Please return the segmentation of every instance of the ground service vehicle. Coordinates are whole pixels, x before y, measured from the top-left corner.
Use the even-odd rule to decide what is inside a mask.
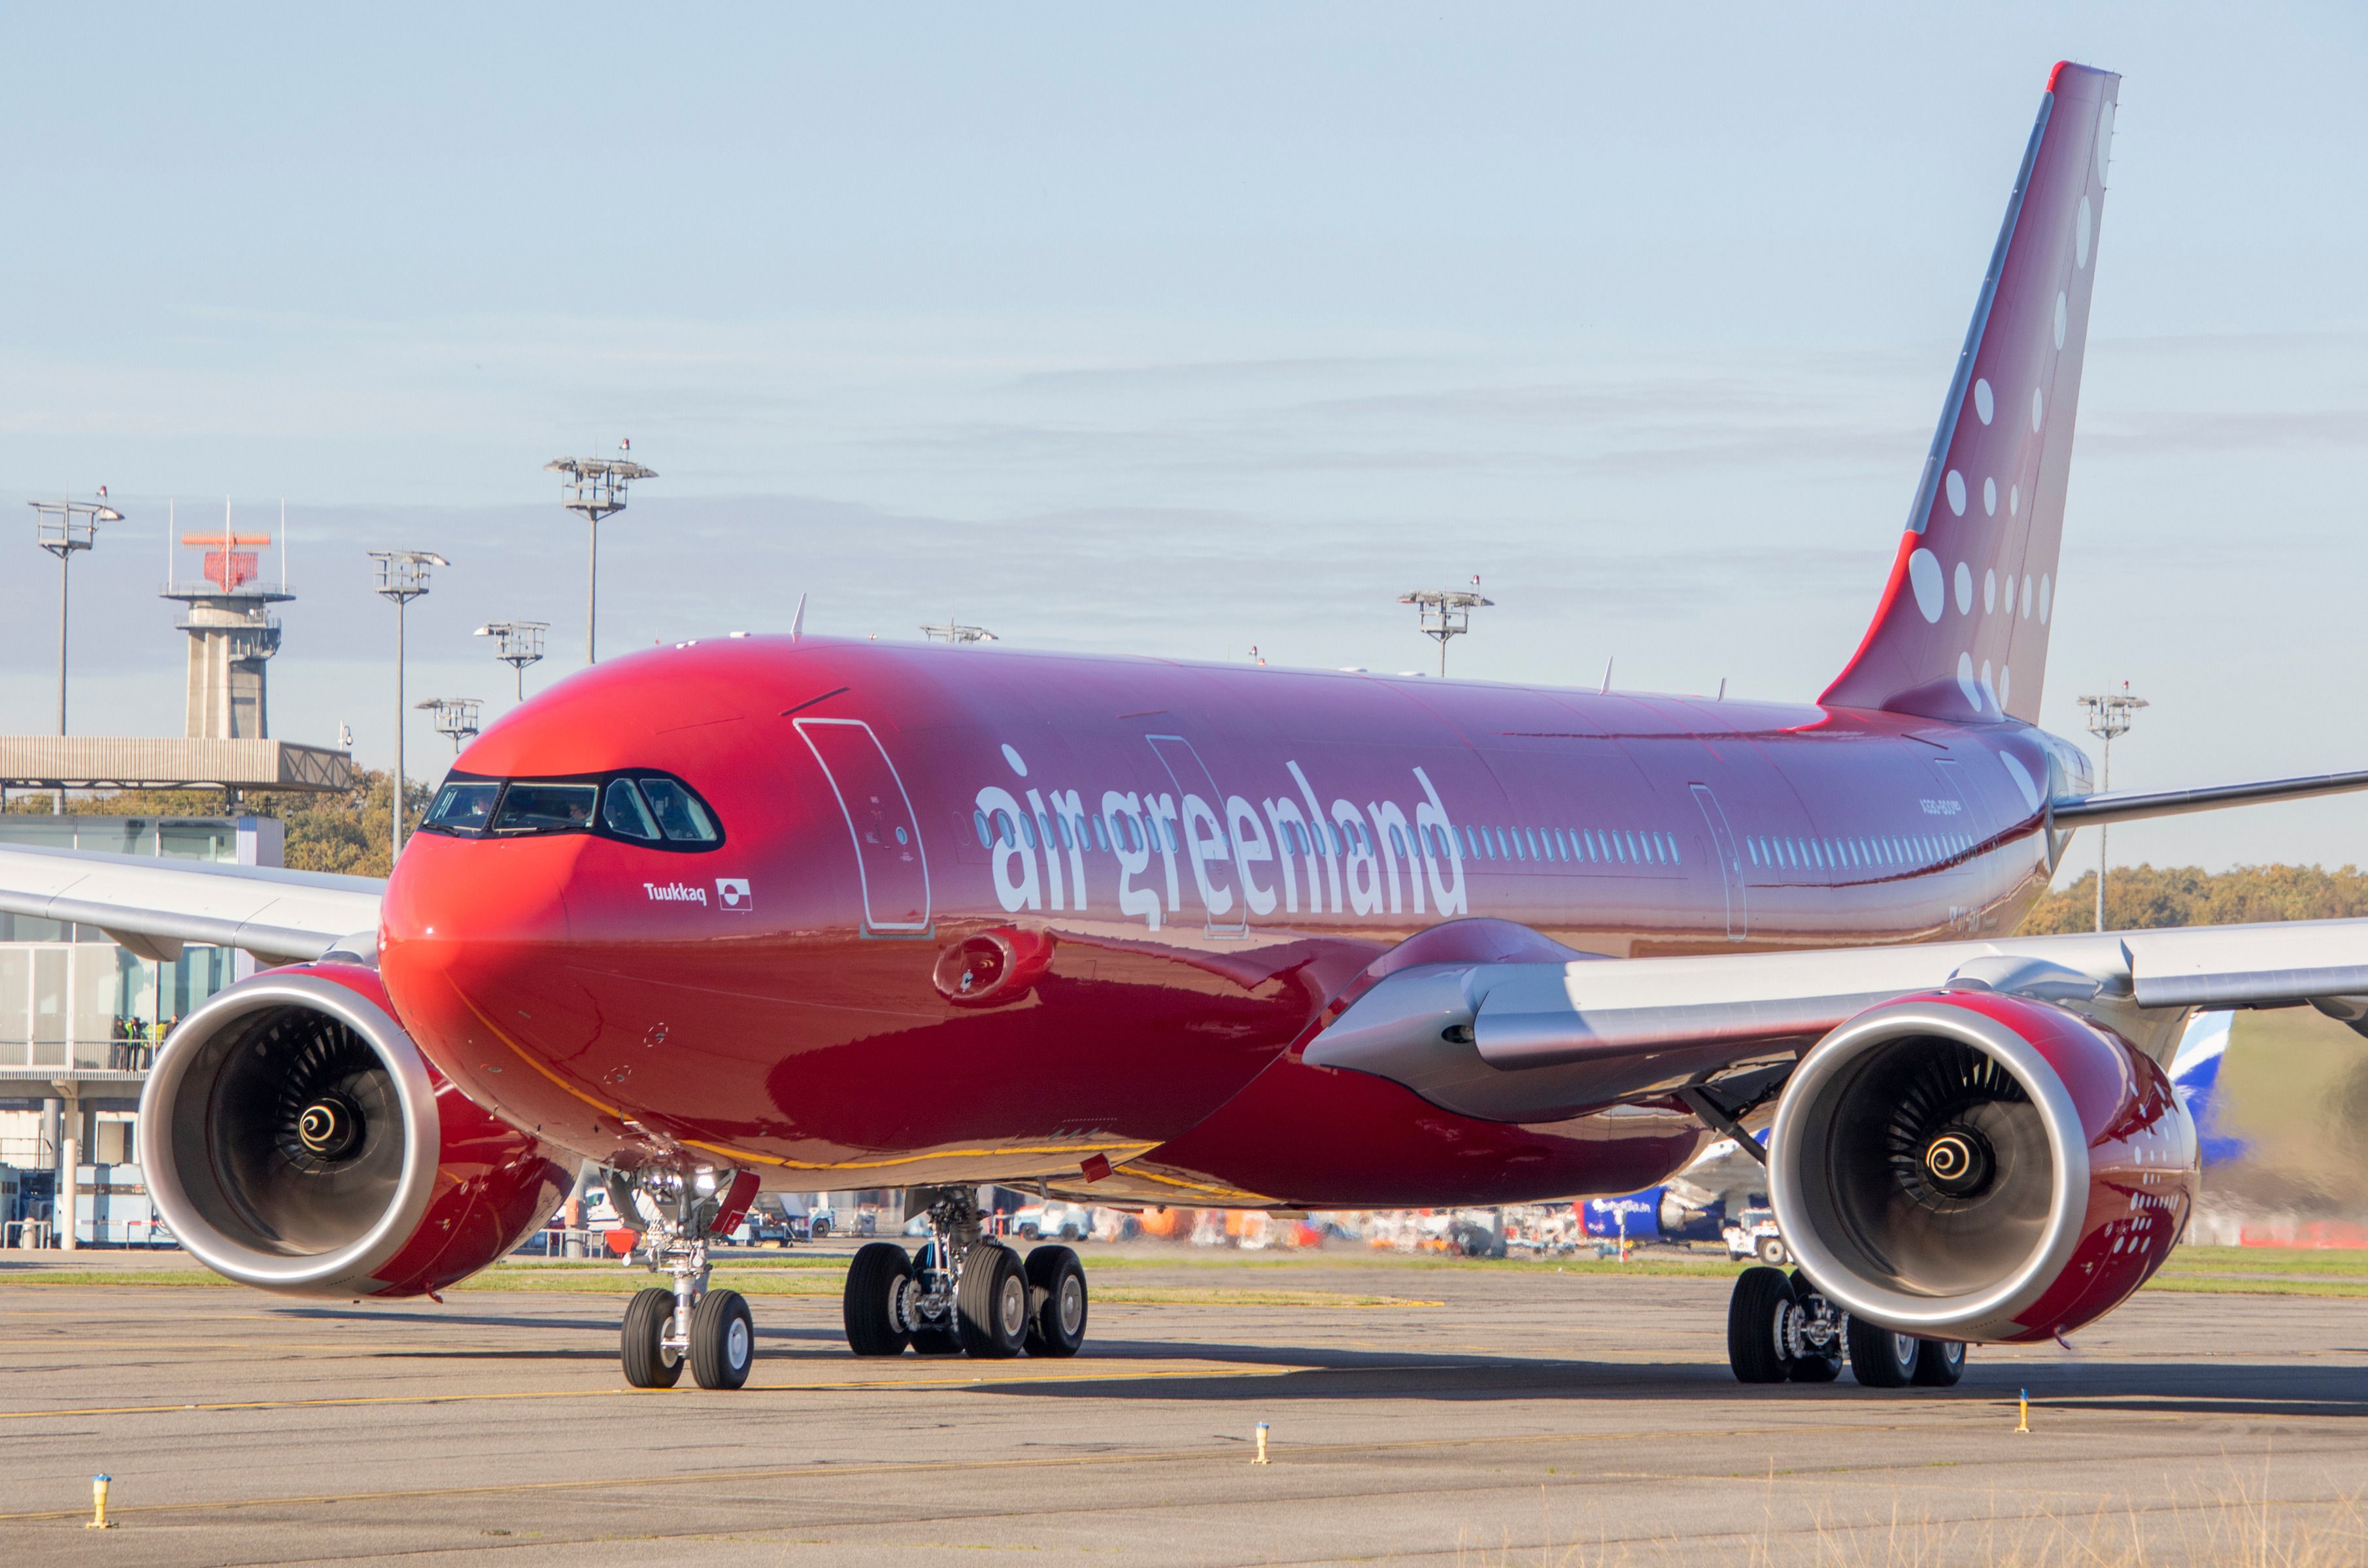
[[[1747,1269],[1730,1305],[1730,1356],[1738,1377],[1949,1381],[1965,1342],[2044,1339],[2109,1312],[2161,1265],[2194,1200],[2198,1140],[2163,1066],[2195,1008],[2313,1005],[2354,1020],[2368,1013],[2368,921],[2012,937],[2078,826],[2362,787],[2362,773],[2162,793],[2094,793],[2085,756],[2037,727],[2118,78],[2068,63],[2051,74],[1911,510],[1861,645],[1816,702],[1800,705],[775,636],[699,640],[587,668],[513,710],[469,744],[386,883],[28,849],[0,852],[0,907],[145,940],[231,942],[279,963],[199,1006],[161,1049],[138,1132],[156,1205],[194,1256],[234,1280],[300,1295],[396,1296],[435,1290],[486,1265],[552,1210],[581,1158],[597,1162],[656,1285],[626,1310],[621,1357],[630,1381],[736,1387],[750,1369],[748,1305],[707,1283],[707,1252],[760,1191],[901,1185],[931,1233],[917,1251],[882,1238],[855,1255],[843,1314],[856,1353],[1074,1354],[1087,1335],[1087,1278],[1068,1246],[1016,1251],[981,1234],[974,1184],[995,1181],[1085,1203],[1292,1209],[1481,1208],[1652,1186],[1717,1139],[1767,1127],[1768,1195],[1797,1270]]]

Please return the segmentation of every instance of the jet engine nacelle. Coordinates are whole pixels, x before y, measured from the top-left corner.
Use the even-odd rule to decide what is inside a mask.
[[[1953,990],[1900,999],[1871,1009],[1831,1032],[1805,1055],[1785,1088],[1769,1144],[1771,1202],[1787,1243],[1810,1279],[1846,1311],[1897,1331],[1941,1340],[2005,1341],[2042,1339],[2091,1322],[2124,1300],[2158,1269],[2184,1227],[2198,1187],[2198,1142],[2193,1126],[2159,1066],[2115,1035],[2058,1006],[2000,993]]]
[[[374,969],[327,961],[264,972],[225,989],[188,1016],[161,1048],[143,1095],[138,1126],[139,1155],[153,1202],[183,1246],[210,1267],[237,1282],[299,1295],[399,1297],[438,1290],[502,1257],[551,1215],[569,1188],[573,1171],[555,1163],[538,1141],[471,1103],[428,1062],[397,1022]]]

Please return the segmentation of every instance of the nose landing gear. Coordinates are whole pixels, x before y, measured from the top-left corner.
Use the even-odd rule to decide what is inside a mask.
[[[641,1240],[623,1260],[671,1277],[671,1289],[651,1287],[637,1293],[624,1313],[620,1360],[628,1385],[644,1388],[672,1387],[688,1363],[699,1386],[711,1390],[744,1387],[753,1365],[753,1318],[744,1298],[736,1290],[709,1288],[708,1241],[735,1227],[755,1196],[757,1181],[753,1173],[682,1172],[646,1168],[607,1176],[611,1198],[621,1217],[639,1217],[643,1222]]]
[[[972,1187],[915,1188],[910,1200],[927,1210],[932,1237],[915,1257],[893,1242],[874,1242],[860,1249],[849,1267],[842,1313],[850,1349],[860,1357],[895,1356],[909,1346],[922,1354],[964,1353],[978,1358],[1006,1358],[1019,1355],[1073,1356],[1084,1344],[1088,1300],[1084,1270],[1075,1253],[1065,1246],[1039,1245],[1025,1256],[983,1233]]]
[[[1952,1387],[1962,1376],[1966,1352],[1963,1342],[1921,1339],[1854,1319],[1831,1302],[1799,1270],[1788,1277],[1776,1267],[1754,1267],[1738,1275],[1730,1301],[1727,1329],[1730,1367],[1738,1381],[1748,1383],[1834,1382],[1846,1360],[1862,1387],[1891,1389],[1910,1385]]]

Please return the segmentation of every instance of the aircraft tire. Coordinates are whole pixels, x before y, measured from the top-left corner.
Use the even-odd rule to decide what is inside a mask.
[[[662,1388],[674,1386],[679,1379],[684,1359],[662,1345],[677,1305],[673,1292],[654,1287],[641,1290],[629,1303],[622,1322],[620,1362],[627,1384],[639,1388]]]
[[[1086,1274],[1074,1250],[1064,1245],[1040,1245],[1027,1254],[1024,1265],[1030,1306],[1025,1348],[1030,1356],[1066,1358],[1076,1355],[1085,1343],[1088,1306]]]
[[[1793,1358],[1785,1352],[1778,1337],[1782,1312],[1793,1302],[1792,1283],[1780,1269],[1754,1266],[1742,1271],[1736,1278],[1728,1312],[1727,1339],[1730,1366],[1738,1381],[1748,1383],[1774,1383],[1787,1381]]]
[[[1966,1347],[1963,1341],[1920,1340],[1911,1381],[1917,1385],[1930,1387],[1953,1387],[1960,1381],[1965,1366]]]
[[[872,1242],[860,1249],[850,1264],[844,1287],[843,1322],[849,1348],[858,1357],[889,1357],[902,1354],[910,1336],[897,1317],[897,1295],[912,1271],[912,1262],[902,1247],[892,1242]]]
[[[1024,1347],[1029,1325],[1029,1286],[1018,1254],[994,1241],[980,1241],[967,1254],[955,1301],[956,1330],[963,1351],[976,1358],[1007,1358],[1019,1355]]]
[[[1907,1386],[1917,1367],[1919,1340],[1853,1317],[1845,1332],[1850,1359],[1858,1382],[1864,1387],[1891,1390]]]
[[[708,1291],[694,1309],[689,1332],[689,1360],[695,1381],[701,1389],[728,1390],[744,1387],[753,1365],[754,1345],[753,1317],[744,1297],[737,1291],[721,1288]]]

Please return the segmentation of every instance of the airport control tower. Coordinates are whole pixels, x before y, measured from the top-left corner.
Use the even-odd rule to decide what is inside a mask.
[[[286,589],[283,544],[281,582],[276,589],[258,581],[259,549],[270,543],[270,535],[233,533],[227,507],[221,532],[180,535],[180,547],[202,551],[200,582],[168,581],[160,597],[183,602],[189,608],[177,625],[188,637],[186,734],[192,738],[268,739],[266,665],[279,649],[282,630],[270,607],[294,597]]]

